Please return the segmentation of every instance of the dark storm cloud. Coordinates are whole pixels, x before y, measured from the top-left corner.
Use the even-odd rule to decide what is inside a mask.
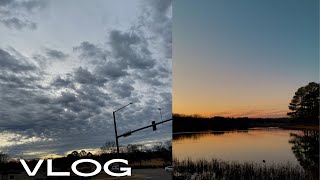
[[[13,17],[11,18],[1,19],[0,22],[6,26],[13,29],[17,29],[20,30],[24,28],[35,29],[36,29],[37,26],[36,23],[32,22],[28,20],[24,20],[16,18],[17,17]]]
[[[162,86],[171,87],[171,83],[170,85],[171,79],[171,73],[168,67],[166,67],[162,65],[157,65],[157,66],[151,69],[147,69],[147,70],[136,73],[134,77],[137,79],[139,79],[144,82],[154,87]]]
[[[89,42],[85,41],[80,44],[80,45],[73,48],[74,51],[79,52],[80,56],[80,58],[88,60],[93,63],[97,63],[106,61],[107,55],[108,57],[108,52],[105,50]]]
[[[151,1],[147,1],[148,5],[150,6],[146,6],[146,14],[150,16],[150,18],[144,18],[141,22],[154,32],[153,38],[155,38],[163,42],[161,43],[167,58],[171,58],[172,54],[172,20],[171,22],[172,16],[172,5],[171,0],[155,0]]]
[[[61,105],[66,106],[72,103],[78,102],[77,101],[77,99],[74,93],[68,92],[62,92],[60,96],[56,99],[56,103],[59,104],[63,104]]]
[[[52,86],[59,88],[68,88],[75,89],[75,84],[78,83],[82,85],[102,86],[106,83],[107,83],[110,76],[105,76],[94,74],[87,69],[80,66],[80,67],[74,70],[71,74],[69,72],[66,76],[62,77],[59,75],[56,77],[54,79],[51,83]]]
[[[38,63],[41,68],[41,69],[45,69],[49,67],[54,63],[57,62],[61,62],[66,60],[69,56],[68,54],[59,50],[54,49],[50,48],[46,48],[39,53],[33,54],[32,59]]]
[[[13,29],[21,30],[25,28],[30,29],[32,30],[37,28],[37,24],[28,18],[29,15],[42,8],[46,6],[46,1],[36,0],[18,1],[20,0],[0,0],[0,23],[1,23],[7,27]]]
[[[36,68],[34,65],[25,60],[21,59],[17,59],[17,57],[2,49],[0,49],[0,60],[1,72],[5,71],[6,70],[16,72],[23,72],[35,70]]]
[[[6,88],[10,88],[14,89],[18,88],[29,89],[42,88],[42,86],[36,83],[39,79],[39,75],[40,71],[39,71],[34,63],[30,62],[24,57],[15,50],[11,48],[11,52],[1,49],[0,50],[0,83],[1,87]]]
[[[65,134],[72,133],[74,127],[84,130],[87,125],[87,120],[95,114],[102,112],[98,109],[104,106],[103,98],[107,99],[105,94],[93,87],[88,88],[84,87],[79,88],[76,93],[67,87],[71,83],[71,79],[63,79],[59,77],[54,80],[55,85],[63,87],[66,90],[54,95],[46,90],[55,90],[51,87],[41,88],[40,81],[41,77],[40,70],[35,66],[29,64],[27,59],[15,57],[6,51],[0,49],[0,62],[1,66],[0,77],[0,95],[1,99],[0,114],[1,118],[0,123],[1,128],[7,130],[29,137],[33,135],[38,136],[42,135],[49,136],[56,138]]]
[[[0,6],[4,6],[7,5],[13,1],[11,0],[0,0]]]
[[[117,83],[113,84],[114,89],[113,87],[112,91],[113,89],[113,93],[114,92],[119,96],[122,98],[130,97],[132,93],[134,90],[134,89],[130,83]]]
[[[148,44],[144,38],[144,36],[140,36],[137,34],[133,32],[123,32],[116,30],[114,30],[110,32],[109,39],[109,43],[112,49],[112,53],[114,54],[115,58],[127,61],[128,65],[133,68],[140,69],[152,68],[155,64],[155,60],[151,58],[151,54],[148,48]]]
[[[83,84],[90,84],[94,82],[97,82],[97,80],[95,76],[90,72],[88,70],[81,67],[79,67],[75,72],[75,79],[78,83]]]
[[[63,52],[58,50],[52,49],[47,48],[46,50],[45,48],[45,52],[48,57],[51,58],[59,60],[64,60],[69,56]]]
[[[69,88],[73,89],[74,88],[74,84],[72,79],[68,74],[67,77],[63,78],[59,75],[56,77],[55,78],[51,84],[52,86],[60,88],[62,87]]]
[[[0,5],[1,7],[14,8],[22,8],[29,11],[32,11],[36,9],[42,8],[47,4],[42,0],[28,0],[24,1],[18,0],[0,0]]]
[[[17,1],[11,0],[13,1],[12,3],[12,7],[18,8],[22,8],[28,11],[34,11],[38,9],[44,8],[46,6],[46,2],[42,0],[33,0],[21,1]]]
[[[35,141],[7,148],[15,156],[26,156],[22,152],[35,151],[43,151],[62,154],[69,150],[100,147],[106,139],[114,139],[112,116],[112,111],[130,102],[135,102],[117,114],[119,134],[150,124],[152,120],[160,121],[158,108],[162,108],[163,119],[171,118],[171,55],[169,51],[164,51],[151,47],[155,44],[166,48],[171,42],[170,36],[166,37],[168,32],[167,23],[171,24],[171,19],[160,13],[166,13],[171,5],[158,1],[159,5],[146,3],[147,9],[154,14],[150,17],[143,15],[140,19],[147,19],[144,24],[134,25],[128,30],[121,30],[115,29],[108,32],[106,41],[102,46],[87,40],[73,47],[73,52],[77,54],[81,62],[77,67],[65,74],[52,75],[48,78],[44,67],[49,67],[53,63],[57,62],[62,64],[74,57],[61,51],[49,48],[30,58],[0,50],[0,130],[17,134],[20,134],[13,140],[17,142],[34,138],[38,141]],[[153,140],[157,137],[171,137],[171,128],[169,124],[155,132],[150,130],[125,139],[120,139],[121,143]],[[29,9],[36,10],[38,6],[31,3]],[[163,29],[160,24],[167,26]],[[154,37],[150,38],[151,33]]]
[[[108,62],[105,64],[97,66],[95,70],[96,70],[97,75],[103,77],[107,77],[114,80],[115,79],[129,75],[127,71],[127,67],[126,63],[123,63],[120,61],[116,62]]]

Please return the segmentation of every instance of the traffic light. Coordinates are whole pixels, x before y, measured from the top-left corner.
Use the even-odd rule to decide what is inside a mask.
[[[133,133],[130,131],[129,131],[125,133],[124,132],[123,137],[125,137],[129,136]]]
[[[156,131],[157,130],[155,121],[152,121],[153,132],[154,131]]]

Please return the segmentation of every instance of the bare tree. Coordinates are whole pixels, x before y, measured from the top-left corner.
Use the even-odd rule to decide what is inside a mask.
[[[127,147],[127,152],[130,153],[135,153],[140,152],[139,147],[139,145],[135,144],[128,144]]]
[[[165,147],[163,143],[161,142],[156,143],[153,147],[153,150],[159,152],[163,151],[164,149],[165,151]]]
[[[116,143],[113,141],[106,141],[104,145],[101,147],[100,146],[100,150],[102,154],[109,153],[115,153],[116,151]]]
[[[171,151],[172,149],[172,142],[173,141],[169,140],[165,142],[165,146],[167,150]]]

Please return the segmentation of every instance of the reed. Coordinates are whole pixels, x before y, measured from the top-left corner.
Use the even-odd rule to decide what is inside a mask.
[[[293,165],[288,163],[267,165],[263,163],[259,164],[260,163],[246,162],[242,163],[234,161],[230,162],[216,159],[209,160],[201,160],[193,161],[189,159],[185,160],[181,160],[173,159],[174,169],[173,173],[174,179],[199,180],[309,180],[318,179],[317,177],[313,177],[311,173],[304,171],[304,169],[298,165]]]

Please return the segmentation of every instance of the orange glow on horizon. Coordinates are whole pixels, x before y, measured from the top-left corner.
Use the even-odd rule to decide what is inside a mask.
[[[267,113],[269,112],[261,113],[252,114],[244,115],[247,113],[231,113],[233,112],[227,113],[181,113],[173,112],[173,114],[188,115],[194,116],[207,117],[213,117],[217,116],[226,117],[230,117],[234,118],[241,117],[258,118],[280,118],[287,117],[286,113],[288,112],[286,111],[284,111],[280,113],[280,111],[277,113]]]
[[[173,91],[172,95],[173,109],[173,113],[188,115],[198,115],[206,117],[218,116],[229,117],[240,117],[263,118],[274,118],[287,117],[287,112],[289,112],[288,105],[297,87],[279,87],[282,85],[264,88],[260,87],[252,87],[251,89],[247,86],[227,87],[231,84],[225,85],[209,84],[202,81],[197,81],[204,84],[198,85],[181,84],[180,78],[175,78],[175,83],[173,83]],[[248,87],[251,91],[247,90]]]
[[[179,103],[179,101],[173,97],[173,114],[191,115],[195,115],[205,117],[212,117],[216,116],[229,117],[239,117],[262,118],[274,118],[287,117],[287,112],[289,112],[286,104],[278,105],[267,105],[265,106],[262,104],[254,106],[248,106],[235,103],[229,106],[222,105],[220,106],[214,103],[207,103],[205,102],[197,104],[195,100],[194,103]]]

